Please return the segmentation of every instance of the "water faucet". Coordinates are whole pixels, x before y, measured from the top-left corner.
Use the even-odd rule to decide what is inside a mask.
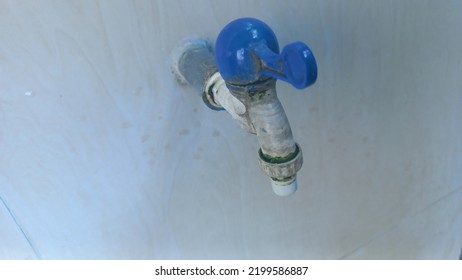
[[[175,71],[181,80],[185,81],[194,86],[202,95],[204,101],[209,108],[216,110],[226,110],[236,119],[245,130],[257,135],[260,146],[258,153],[258,161],[261,168],[271,179],[273,191],[277,194],[283,196],[289,195],[295,192],[297,188],[296,174],[300,169],[303,163],[302,151],[299,145],[294,141],[291,129],[282,105],[278,99],[275,86],[278,79],[289,83],[298,89],[302,89],[313,84],[317,78],[317,67],[315,58],[308,46],[301,42],[289,43],[279,54],[279,46],[275,34],[268,25],[258,19],[250,18],[241,18],[231,22],[223,28],[216,40],[214,57],[210,44],[201,39],[190,40],[177,51],[175,58]]]

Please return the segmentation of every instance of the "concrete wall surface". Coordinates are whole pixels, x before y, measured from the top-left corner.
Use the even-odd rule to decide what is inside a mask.
[[[462,1],[419,1],[301,0],[297,1],[201,0],[190,1],[110,0],[0,0],[0,259],[393,259],[458,259],[462,245],[462,38]],[[171,54],[176,45],[185,37],[200,36],[214,40],[223,26],[233,19],[247,16],[258,17],[272,27],[282,46],[294,41],[304,41],[311,47],[318,61],[319,75],[316,85],[301,91],[279,81],[278,94],[290,121],[295,138],[303,149],[304,165],[298,176],[299,190],[292,196],[281,198],[272,193],[270,182],[257,165],[257,137],[246,133],[226,113],[209,110],[192,89],[178,84],[171,73]]]

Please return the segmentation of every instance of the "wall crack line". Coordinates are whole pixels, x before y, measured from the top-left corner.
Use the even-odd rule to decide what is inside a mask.
[[[31,239],[20,224],[18,220],[15,216],[10,208],[3,198],[4,197],[0,196],[0,202],[2,203],[14,222],[26,240],[30,247],[34,253],[36,258],[38,259],[42,259],[40,254],[39,252],[31,240]]]

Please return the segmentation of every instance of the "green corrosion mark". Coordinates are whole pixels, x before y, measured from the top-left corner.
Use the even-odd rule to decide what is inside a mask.
[[[248,94],[250,98],[251,101],[257,101],[263,98],[267,93],[266,91],[249,91]]]
[[[294,176],[289,176],[291,177],[287,177],[281,178],[271,177],[272,180],[278,182],[286,182],[290,181],[294,179]]]
[[[276,164],[285,163],[295,158],[299,152],[299,148],[297,144],[294,152],[286,156],[282,157],[277,157],[279,156],[274,157],[263,153],[261,149],[259,150],[259,154],[261,158],[265,161],[269,163]]]

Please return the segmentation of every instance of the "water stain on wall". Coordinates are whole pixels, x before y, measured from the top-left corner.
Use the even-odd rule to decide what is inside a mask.
[[[180,130],[179,135],[183,135],[181,136],[188,135],[190,133],[189,129],[183,128],[185,129]]]

